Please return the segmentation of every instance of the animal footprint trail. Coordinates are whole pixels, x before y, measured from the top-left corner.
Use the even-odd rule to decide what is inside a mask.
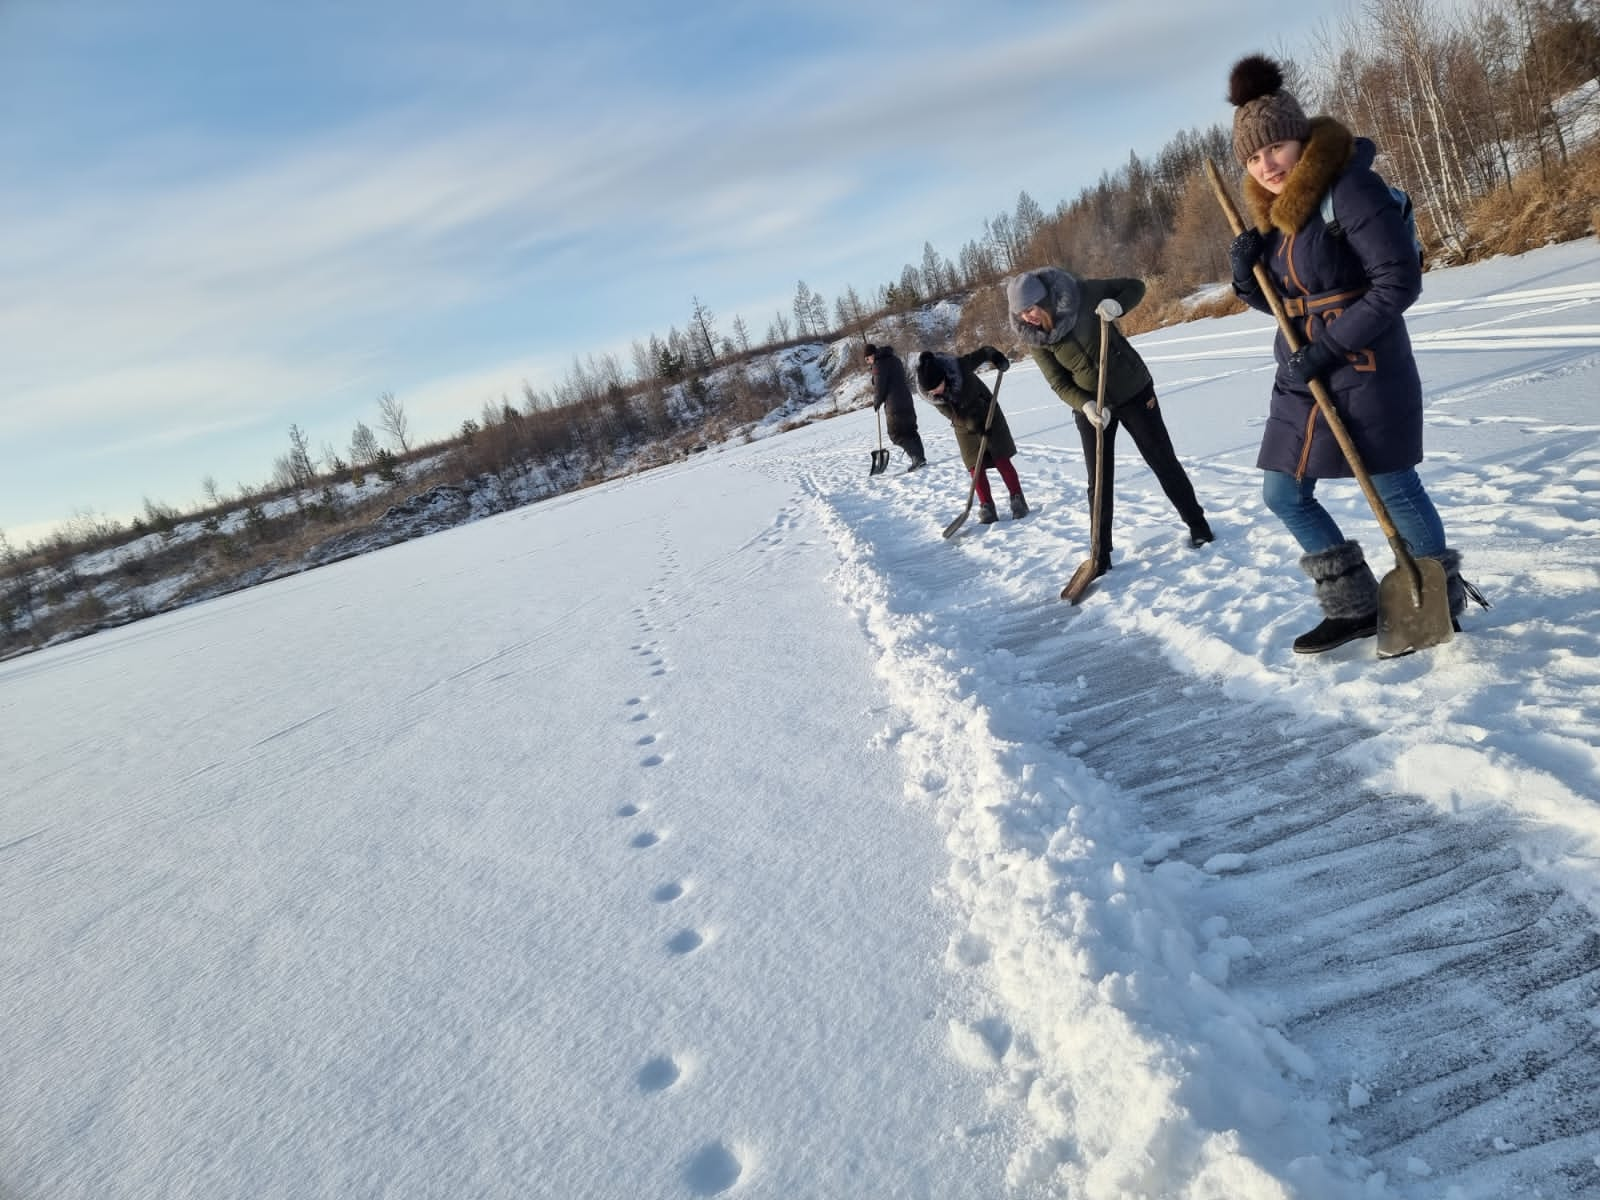
[[[650,923],[659,922],[659,944],[666,970],[692,969],[687,963],[709,953],[715,940],[714,931],[689,920],[663,920],[670,908],[675,915],[694,905],[688,899],[695,891],[688,876],[658,876],[652,881],[641,881],[640,903],[655,915]],[[680,1163],[680,1186],[696,1197],[720,1196],[749,1181],[750,1154],[724,1138],[715,1138],[687,1151]],[[670,736],[656,724],[661,697],[641,692],[623,700],[621,723],[638,757],[641,788],[648,792],[656,786],[657,771],[671,766]],[[641,1059],[633,1080],[641,1104],[685,1103],[696,1091],[689,1086],[691,1057],[676,1051],[664,1052],[659,1044],[641,1048]],[[646,603],[635,610],[640,637],[627,648],[652,683],[668,687],[673,665],[650,617],[670,591],[664,582],[651,586]],[[628,841],[630,849],[651,858],[664,854],[671,860],[685,853],[682,840],[670,850],[664,849],[665,833],[659,826],[634,831]],[[652,806],[642,801],[625,803],[613,811],[616,819],[637,820]],[[767,549],[781,545],[787,529],[781,521]],[[662,562],[669,573],[677,568],[674,556],[667,552]],[[674,1041],[677,1031],[664,1029],[657,1035]]]

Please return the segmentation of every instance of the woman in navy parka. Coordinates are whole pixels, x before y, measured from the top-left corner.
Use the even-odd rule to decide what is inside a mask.
[[[1272,60],[1254,54],[1237,62],[1230,76],[1229,97],[1235,107],[1234,153],[1247,174],[1243,188],[1251,224],[1229,247],[1234,290],[1251,307],[1270,312],[1251,270],[1260,260],[1298,326],[1303,348],[1291,354],[1280,331],[1275,346],[1278,368],[1257,465],[1264,470],[1263,498],[1305,552],[1299,563],[1313,581],[1325,620],[1294,642],[1296,653],[1317,653],[1376,632],[1378,585],[1359,544],[1348,539],[1314,494],[1318,479],[1354,477],[1309,391],[1309,379],[1323,378],[1377,491],[1414,556],[1437,558],[1445,568],[1452,616],[1459,616],[1466,599],[1458,552],[1447,547],[1443,524],[1415,469],[1423,457],[1421,382],[1403,314],[1421,292],[1421,263],[1398,202],[1372,168],[1376,148],[1328,115],[1308,120]],[[1322,198],[1331,191],[1336,230],[1322,219]]]

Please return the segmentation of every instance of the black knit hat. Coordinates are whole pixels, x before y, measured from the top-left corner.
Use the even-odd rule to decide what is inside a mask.
[[[1230,71],[1228,99],[1236,108],[1233,124],[1233,150],[1241,167],[1256,153],[1268,145],[1289,140],[1306,141],[1310,138],[1310,123],[1296,98],[1283,88],[1283,75],[1279,64],[1261,55],[1250,55],[1238,61]]]
[[[920,354],[916,369],[916,377],[920,389],[926,394],[946,381],[946,374],[935,354],[925,351]]]
[[[864,346],[863,357],[867,359],[875,359],[878,352],[878,347],[874,344],[869,343]]]

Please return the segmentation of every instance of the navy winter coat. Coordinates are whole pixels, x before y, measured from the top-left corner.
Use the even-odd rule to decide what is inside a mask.
[[[1368,472],[1379,474],[1415,466],[1423,459],[1421,384],[1403,313],[1421,293],[1421,270],[1415,246],[1396,202],[1371,166],[1377,150],[1367,138],[1356,139],[1333,118],[1317,117],[1301,156],[1277,197],[1247,176],[1243,191],[1254,223],[1264,236],[1263,261],[1303,340],[1324,341],[1345,360],[1326,375],[1337,409]],[[1257,462],[1259,468],[1313,478],[1348,477],[1354,474],[1306,387],[1280,371],[1273,386],[1270,411]],[[1322,195],[1331,185],[1339,236],[1329,232],[1319,212]],[[1253,279],[1246,285],[1234,284],[1239,296],[1255,309],[1271,311]],[[1274,345],[1280,366],[1290,353],[1280,330]]]

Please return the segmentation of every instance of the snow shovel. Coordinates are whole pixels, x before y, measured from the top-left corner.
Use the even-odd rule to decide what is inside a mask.
[[[871,461],[868,475],[875,475],[886,471],[889,459],[889,453],[883,445],[883,421],[881,409],[875,409],[877,416],[879,448],[871,453]]]
[[[1096,425],[1096,453],[1094,487],[1091,518],[1091,539],[1090,556],[1081,563],[1061,592],[1061,598],[1075,605],[1079,603],[1092,582],[1100,574],[1099,567],[1102,552],[1101,493],[1103,478],[1104,436],[1104,422],[1107,417],[1105,397],[1111,321],[1102,315],[1097,393],[1095,402],[1102,421]]]
[[[1394,657],[1450,641],[1454,631],[1449,608],[1445,570],[1435,558],[1415,559],[1398,532],[1368,474],[1322,379],[1312,378],[1309,386],[1320,414],[1331,430],[1361,487],[1394,554],[1397,566],[1380,580],[1377,638],[1377,653],[1380,658]],[[1263,264],[1255,263],[1254,276],[1292,353],[1303,345]],[[1206,167],[1210,183],[1236,237],[1244,231],[1245,225],[1213,161],[1207,158]]]
[[[976,466],[971,473],[971,482],[965,506],[961,512],[943,531],[943,537],[947,539],[953,536],[968,518],[973,504],[977,481],[982,470],[987,448],[989,430],[997,405],[999,392],[1004,377],[1003,373],[997,373],[993,387],[991,401],[986,414],[983,433],[975,460]]]

